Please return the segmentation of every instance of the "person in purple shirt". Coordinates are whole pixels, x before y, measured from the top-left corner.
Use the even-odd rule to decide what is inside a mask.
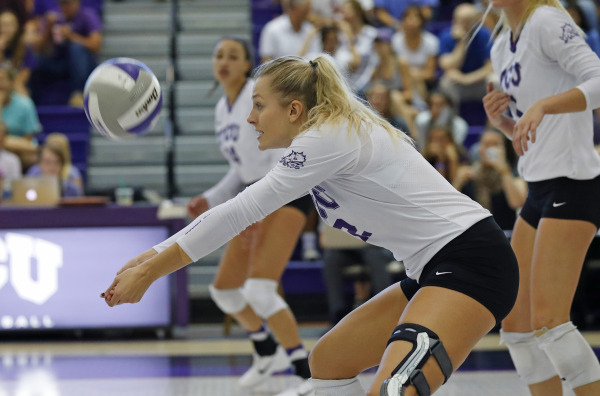
[[[94,9],[82,6],[80,0],[58,0],[59,12],[53,11],[52,2],[48,1],[36,4],[36,14],[45,12],[40,22],[40,34],[35,46],[36,54],[36,64],[31,77],[31,87],[34,97],[36,89],[45,82],[60,79],[69,78],[71,93],[70,105],[83,106],[83,99],[82,94],[86,79],[97,64],[97,56],[102,44],[102,23],[100,17]]]

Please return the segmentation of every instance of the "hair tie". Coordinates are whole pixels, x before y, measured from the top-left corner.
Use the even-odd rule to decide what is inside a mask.
[[[316,70],[317,66],[317,63],[312,61],[313,60],[309,60],[309,63],[312,68]]]

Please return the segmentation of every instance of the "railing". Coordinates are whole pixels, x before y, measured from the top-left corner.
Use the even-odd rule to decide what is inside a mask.
[[[165,122],[164,133],[164,142],[166,150],[165,161],[167,170],[166,175],[167,178],[166,183],[167,195],[170,200],[177,195],[177,187],[175,177],[175,140],[179,133],[179,129],[176,111],[176,86],[175,82],[178,80],[177,59],[178,55],[177,50],[177,44],[178,34],[181,29],[179,17],[179,0],[172,0],[170,12],[169,47],[168,64],[167,69],[165,86],[166,94],[169,98],[168,114]]]

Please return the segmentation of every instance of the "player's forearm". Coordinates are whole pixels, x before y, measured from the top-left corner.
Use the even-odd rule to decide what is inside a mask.
[[[181,248],[177,243],[175,243],[159,254],[143,262],[139,267],[145,270],[146,275],[154,282],[156,280],[178,270],[191,263],[192,261],[189,257]]]
[[[577,88],[570,89],[571,90],[542,99],[539,103],[545,115],[546,114],[559,114],[585,111],[587,107],[586,98],[581,90]]]

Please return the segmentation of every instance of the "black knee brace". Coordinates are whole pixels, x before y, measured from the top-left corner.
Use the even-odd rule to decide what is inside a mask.
[[[388,342],[388,345],[392,342],[401,340],[410,342],[414,345],[411,351],[392,372],[392,376],[384,381],[381,388],[380,396],[402,396],[407,386],[414,385],[419,396],[430,396],[431,392],[428,382],[421,369],[428,360],[430,356],[434,356],[444,376],[444,384],[448,379],[453,371],[452,363],[444,347],[442,342],[434,332],[423,326],[416,324],[406,323],[396,327]]]

